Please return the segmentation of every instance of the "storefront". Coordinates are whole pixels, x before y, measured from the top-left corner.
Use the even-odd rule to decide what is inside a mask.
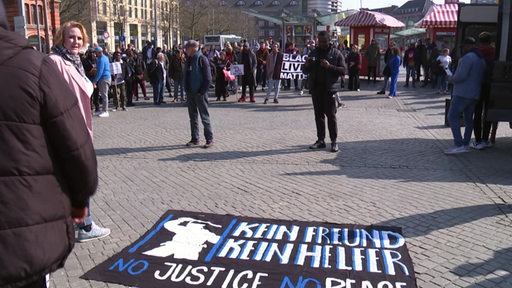
[[[457,24],[458,4],[445,4],[441,5],[434,5],[430,8],[425,17],[415,24],[415,27],[427,29],[427,37],[432,39],[432,41],[436,43],[439,49],[446,48],[452,49],[455,44],[455,37]]]
[[[364,56],[366,47],[370,44],[372,39],[375,39],[379,45],[382,54],[388,46],[390,40],[391,28],[405,27],[405,24],[393,17],[386,14],[372,11],[362,10],[361,11],[337,22],[333,25],[340,26],[346,26],[350,27],[350,45],[355,44],[359,46],[362,57],[362,65],[360,73],[361,76],[366,76],[367,74],[366,60]],[[384,65],[378,65],[382,67],[377,67],[377,70],[380,75]]]

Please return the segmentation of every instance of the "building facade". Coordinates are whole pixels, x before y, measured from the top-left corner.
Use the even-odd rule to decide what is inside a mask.
[[[167,0],[89,0],[86,5],[81,0],[63,0],[63,8],[61,12],[62,21],[79,21],[84,24],[89,34],[91,40],[91,44],[97,44],[110,50],[113,50],[121,46],[125,46],[129,43],[133,44],[139,51],[144,46],[147,40],[155,42],[156,47],[164,44],[175,43],[180,39],[179,20],[179,1]]]
[[[28,39],[30,44],[40,51],[48,54],[53,43],[53,35],[60,26],[60,16],[59,12],[60,2],[59,0],[3,0],[6,11],[11,28],[12,29]]]

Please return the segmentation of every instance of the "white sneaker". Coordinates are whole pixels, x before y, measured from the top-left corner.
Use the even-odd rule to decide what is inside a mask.
[[[84,231],[86,230],[80,229],[78,230],[78,234],[77,241],[82,243],[85,242],[96,239],[100,239],[105,237],[109,235],[111,231],[110,230],[109,228],[105,228],[98,226],[93,222],[92,222],[91,226],[91,230],[88,232]]]
[[[105,112],[101,112],[99,115],[98,113],[98,117],[104,118],[109,117],[109,113],[104,111]]]
[[[482,142],[479,142],[471,141],[469,146],[473,149],[480,150],[482,150],[486,148],[486,144]]]
[[[452,154],[456,154],[465,153],[469,152],[469,146],[457,146],[450,148],[444,151],[444,154],[450,155]]]

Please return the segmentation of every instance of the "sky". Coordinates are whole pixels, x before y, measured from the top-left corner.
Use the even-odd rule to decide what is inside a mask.
[[[358,10],[360,8],[367,8],[372,9],[391,6],[392,5],[401,6],[409,0],[342,0],[342,10],[347,10],[354,9]],[[433,0],[434,3],[439,4],[444,4],[444,0]],[[463,0],[458,2],[464,2],[469,3],[470,1]]]

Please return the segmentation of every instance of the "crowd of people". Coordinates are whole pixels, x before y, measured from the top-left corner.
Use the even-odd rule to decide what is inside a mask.
[[[156,48],[151,41],[146,41],[146,45],[138,52],[132,44],[121,46],[112,53],[96,44],[89,48],[81,58],[84,73],[94,86],[90,104],[93,109],[93,114],[102,117],[109,117],[109,111],[126,111],[127,107],[134,106],[139,99],[139,88],[145,100],[149,100],[146,83],[152,85],[153,105],[165,104],[166,91],[172,102],[180,101],[188,105],[185,81],[187,56],[186,48],[179,43],[170,49],[165,45]],[[239,43],[225,43],[223,47],[199,45],[197,53],[205,57],[204,63],[211,78],[208,89],[213,88],[216,101],[226,101],[230,95],[236,95],[238,102],[256,102],[255,94],[259,86],[264,93],[263,105],[271,101],[278,104],[280,91],[292,90],[292,81],[294,90],[302,95],[307,88],[313,95],[314,88],[311,84],[312,75],[305,64],[303,73],[309,76],[302,79],[281,78],[284,54],[308,56],[317,49],[318,39],[305,41],[303,49],[298,49],[294,42],[283,43],[284,49],[270,38],[252,46],[245,40]],[[366,63],[367,81],[375,84],[378,76],[384,76],[383,86],[376,94],[385,94],[389,90],[387,98],[396,97],[400,67],[405,69],[405,88],[425,87],[430,84],[440,94],[451,94],[461,71],[454,77],[455,63],[448,48],[438,49],[436,43],[428,39],[421,39],[405,48],[401,49],[391,40],[384,54],[376,40],[372,39],[369,45],[363,45],[362,49],[356,44],[348,45],[347,41],[336,43],[329,41],[329,46],[338,51],[345,68],[340,73],[337,78],[341,86],[336,90],[360,91],[362,64]],[[464,145],[476,149],[485,149],[493,146],[497,124],[484,121],[489,88],[487,83],[474,109],[474,124],[465,126],[474,127],[475,141],[468,144],[464,141]],[[206,146],[210,147],[213,142],[206,102],[192,109],[198,110],[205,126]],[[487,62],[495,56],[490,46],[490,33],[484,34],[479,39],[479,50]],[[233,65],[243,65],[243,72],[233,75]],[[189,146],[198,142],[197,134],[193,133]],[[335,93],[336,108],[340,106],[339,93]],[[382,53],[384,58],[384,68],[380,67]],[[197,117],[196,113],[189,111],[191,119]],[[191,127],[197,127],[197,122],[191,120]],[[109,99],[114,106],[109,110]],[[89,123],[92,119],[88,116],[84,118]],[[332,121],[332,115],[326,114],[328,118]],[[63,53],[57,49],[55,53]]]

